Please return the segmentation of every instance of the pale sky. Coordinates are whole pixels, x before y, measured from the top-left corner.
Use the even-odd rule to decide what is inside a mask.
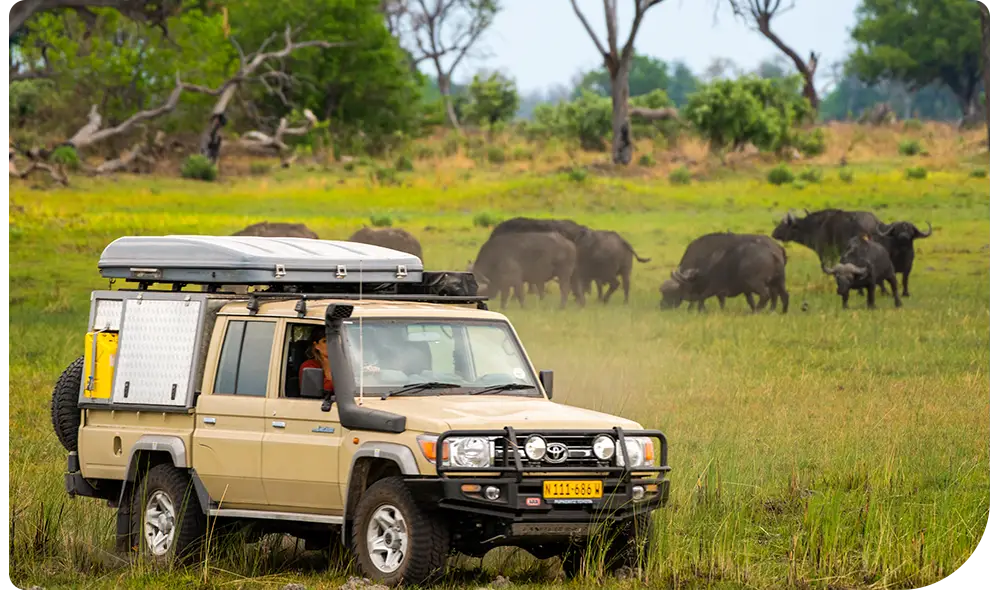
[[[570,0],[500,0],[502,10],[480,48],[490,56],[471,60],[456,72],[456,79],[464,80],[480,69],[498,69],[512,75],[522,93],[568,83],[575,73],[600,66],[600,55],[573,11]],[[647,11],[635,43],[638,51],[667,61],[682,59],[700,75],[715,57],[728,57],[745,69],[752,69],[763,60],[778,54],[777,48],[761,35],[733,17],[726,1],[715,14],[716,0],[667,0]],[[811,49],[820,53],[819,77],[824,79],[831,64],[844,58],[851,48],[849,30],[855,22],[854,11],[860,0],[797,0],[793,9],[775,18],[771,28],[806,60]],[[581,8],[605,45],[606,30],[602,0],[577,0]],[[624,43],[634,14],[634,1],[619,0],[619,44]]]

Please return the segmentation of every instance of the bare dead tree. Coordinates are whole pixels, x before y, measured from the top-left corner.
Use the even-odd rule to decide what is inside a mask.
[[[987,149],[989,145],[989,107],[990,103],[989,84],[989,34],[990,30],[989,19],[989,10],[984,3],[979,2],[980,16],[982,39],[981,53],[982,67],[982,78],[985,94],[985,117],[987,129]]]
[[[495,0],[397,0],[384,3],[392,5],[393,17],[387,16],[393,22],[392,26],[405,49],[411,54],[413,68],[425,61],[430,61],[436,70],[438,87],[444,99],[447,117],[452,126],[458,128],[459,124],[452,99],[452,80],[456,70],[492,23],[499,7]]]
[[[804,83],[803,95],[810,103],[814,109],[818,110],[820,100],[814,84],[814,80],[820,57],[816,52],[810,51],[808,62],[802,59],[797,52],[787,45],[772,29],[772,22],[775,17],[794,8],[794,0],[728,0],[734,16],[743,20],[769,40],[783,53],[791,59],[797,71],[802,75]]]
[[[287,117],[281,118],[275,132],[271,135],[255,130],[244,133],[239,142],[241,146],[253,151],[278,155],[281,159],[282,166],[287,167],[295,158],[290,147],[283,140],[285,136],[304,136],[318,124],[318,120],[310,109],[305,109],[303,113],[306,120],[303,125],[296,127],[289,127]]]
[[[94,16],[90,9],[95,8],[113,8],[129,19],[158,26],[164,30],[166,20],[180,11],[182,4],[181,0],[20,0],[9,11],[9,36],[13,36],[33,14],[64,8],[74,9],[85,18]]]
[[[630,120],[629,93],[629,71],[634,53],[634,43],[641,22],[647,11],[655,5],[660,4],[663,0],[635,0],[635,15],[626,40],[623,46],[619,48],[618,37],[617,0],[604,0],[604,8],[607,31],[607,48],[602,42],[581,11],[576,0],[570,0],[575,14],[581,22],[600,53],[611,80],[613,113],[613,132],[612,161],[617,164],[627,164],[631,162],[633,147]],[[637,114],[643,109],[631,109]]]
[[[221,130],[227,122],[226,110],[242,84],[250,79],[266,84],[267,77],[290,77],[286,74],[272,69],[257,75],[257,70],[270,61],[283,59],[298,50],[310,47],[331,48],[349,46],[350,42],[332,42],[320,40],[293,42],[293,31],[289,24],[284,31],[284,48],[270,52],[265,51],[275,37],[274,33],[265,39],[256,52],[245,55],[240,50],[240,65],[236,73],[216,89],[186,84],[184,89],[218,97],[210,115],[209,121],[201,138],[200,153],[216,163],[220,154],[222,141]]]

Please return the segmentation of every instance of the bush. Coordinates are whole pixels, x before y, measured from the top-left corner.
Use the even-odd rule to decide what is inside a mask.
[[[433,147],[425,145],[418,145],[415,149],[414,157],[419,160],[425,160],[432,159],[437,155]]]
[[[795,180],[795,176],[789,168],[783,164],[782,164],[768,171],[767,179],[769,183],[780,186],[780,185],[793,182]]]
[[[350,162],[346,162],[343,166],[343,169],[347,172],[353,172],[355,168],[355,163],[352,161],[348,161]]]
[[[970,177],[975,178],[985,178],[989,175],[985,168],[975,168],[970,173]]]
[[[512,158],[516,161],[532,161],[534,158],[534,154],[532,150],[526,147],[522,146],[518,146],[514,148],[512,154]]]
[[[918,131],[922,130],[924,126],[922,122],[918,119],[906,119],[903,124],[903,129],[907,131]]]
[[[486,151],[486,159],[492,164],[503,164],[506,159],[505,151],[499,146],[490,145]]]
[[[900,154],[906,156],[915,156],[920,154],[923,152],[923,148],[918,140],[904,140],[899,143],[898,149]]]
[[[799,174],[799,180],[806,182],[817,183],[821,182],[822,178],[822,171],[818,168],[809,168]]]
[[[845,183],[852,183],[854,179],[853,172],[849,169],[844,168],[839,171],[839,176],[841,180]]]
[[[579,183],[583,183],[587,179],[588,175],[587,170],[581,167],[575,167],[568,172],[568,176],[569,180]]]
[[[826,137],[823,129],[817,128],[808,133],[797,134],[795,141],[795,146],[805,157],[812,157],[820,155],[826,151]]]
[[[917,167],[907,168],[905,172],[906,178],[912,180],[921,180],[927,178],[927,172],[925,168],[918,166]]]
[[[688,103],[684,108],[684,116],[701,136],[708,140],[713,150],[734,150],[751,143],[763,152],[776,151],[792,145],[794,141],[793,128],[805,122],[812,114],[812,108],[800,92],[801,81],[797,78],[775,79],[763,79],[756,76],[744,76],[734,80],[717,80],[704,85],[688,97]]]
[[[450,157],[455,155],[458,153],[460,145],[460,138],[456,132],[450,132],[443,145],[443,154]]]
[[[461,105],[460,119],[465,123],[477,124],[496,129],[497,124],[512,120],[516,114],[519,106],[519,98],[514,81],[506,78],[495,71],[487,78],[483,79],[479,75],[475,75],[467,90],[467,98]]]
[[[392,216],[386,213],[379,213],[373,214],[368,218],[373,227],[388,227],[392,226],[393,221]]]
[[[216,166],[206,157],[200,154],[194,154],[185,159],[182,165],[181,174],[183,178],[207,181],[214,181],[217,177],[218,172]]]
[[[50,156],[50,160],[54,163],[63,166],[72,171],[80,170],[81,164],[77,151],[72,146],[64,145],[55,149]]]
[[[396,170],[392,168],[377,166],[372,171],[371,176],[373,180],[381,184],[390,185],[396,185],[400,183],[396,175]]]
[[[250,167],[250,174],[253,176],[263,176],[269,174],[271,167],[269,164],[261,162],[251,162]]]
[[[655,166],[656,162],[649,154],[643,154],[638,161],[638,165],[643,167],[647,167],[647,168]]]
[[[473,218],[473,224],[478,227],[488,228],[496,225],[503,221],[504,217],[496,213],[486,212],[479,212]]]
[[[669,181],[673,184],[682,184],[686,185],[690,183],[692,178],[690,171],[686,167],[682,166],[672,171],[669,175]]]
[[[401,153],[396,160],[394,166],[396,171],[401,172],[412,172],[414,168],[412,161],[407,155]]]
[[[792,187],[798,190],[802,190],[806,188],[808,184],[800,180],[797,180],[792,183]]]

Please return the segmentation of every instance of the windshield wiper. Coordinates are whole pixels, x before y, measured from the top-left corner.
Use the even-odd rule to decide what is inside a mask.
[[[534,385],[518,383],[506,383],[482,388],[472,392],[468,395],[476,395],[490,393],[496,393],[506,391],[536,389]]]
[[[432,389],[452,389],[462,387],[462,384],[447,382],[430,381],[432,382],[426,382],[407,384],[400,389],[388,392],[382,395],[381,399],[384,400],[392,396],[399,395]]]

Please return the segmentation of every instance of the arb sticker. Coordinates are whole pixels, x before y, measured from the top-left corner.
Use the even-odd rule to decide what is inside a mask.
[[[525,500],[526,505],[530,507],[536,507],[541,505],[541,498],[537,497],[530,497]]]

